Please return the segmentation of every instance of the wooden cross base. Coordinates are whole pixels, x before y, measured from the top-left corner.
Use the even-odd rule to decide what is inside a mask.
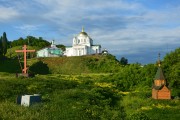
[[[18,78],[19,77],[35,77],[35,75],[34,74],[24,73],[16,73],[16,77]]]

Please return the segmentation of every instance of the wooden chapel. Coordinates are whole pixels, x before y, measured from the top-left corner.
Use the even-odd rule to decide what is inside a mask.
[[[159,53],[158,67],[154,80],[152,88],[152,98],[155,99],[171,99],[171,92],[167,85],[167,81],[166,81],[164,76],[163,73],[161,66],[160,58],[160,54]]]

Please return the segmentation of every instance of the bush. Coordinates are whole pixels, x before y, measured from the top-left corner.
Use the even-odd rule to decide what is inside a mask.
[[[49,66],[48,68],[47,64],[46,64],[41,61],[39,61],[35,63],[31,66],[30,65],[29,71],[30,69],[30,72],[37,74],[49,74]]]

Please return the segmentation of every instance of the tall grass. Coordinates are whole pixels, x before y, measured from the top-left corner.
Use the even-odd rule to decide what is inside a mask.
[[[128,119],[132,120],[137,119],[142,119],[175,120],[179,118],[180,112],[180,100],[151,100],[151,89],[142,88],[137,91],[125,92],[119,91],[119,89],[112,84],[111,74],[93,74],[71,75],[49,74],[51,75],[38,75],[34,78],[15,78],[14,74],[4,73],[0,73],[0,119],[9,120],[57,120],[61,119],[68,120],[118,120],[124,120]],[[16,99],[17,95],[30,94],[35,94],[37,93],[41,94],[42,98],[42,102],[28,107],[24,107],[16,104]]]
[[[111,119],[109,118],[118,119],[125,119],[125,113],[121,104],[120,105],[121,97],[118,93],[108,88],[104,88],[94,85],[94,81],[90,82],[86,82],[86,77],[90,81],[89,77],[80,76],[76,76],[50,75],[42,76],[44,75],[38,75],[34,78],[14,78],[10,77],[9,79],[0,78],[0,118],[7,120],[25,120],[23,119],[32,120],[56,120],[63,119],[68,120],[103,119]],[[35,104],[30,107],[26,107],[20,106],[16,104],[16,99],[17,95],[26,94],[34,94],[38,93],[42,95],[42,103],[38,104]]]

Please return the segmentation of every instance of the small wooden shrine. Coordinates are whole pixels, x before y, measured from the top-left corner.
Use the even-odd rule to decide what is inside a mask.
[[[21,68],[22,69],[22,73],[21,74],[17,74],[17,78],[18,76],[22,76],[29,77],[27,63],[27,52],[35,52],[35,50],[27,50],[27,45],[24,45],[22,50],[17,50],[14,52],[20,53],[18,52],[23,52],[24,54],[24,68],[23,69]]]
[[[167,85],[167,81],[166,81],[161,68],[160,58],[160,54],[159,53],[158,67],[154,80],[152,88],[152,98],[155,99],[171,99],[171,92]]]

